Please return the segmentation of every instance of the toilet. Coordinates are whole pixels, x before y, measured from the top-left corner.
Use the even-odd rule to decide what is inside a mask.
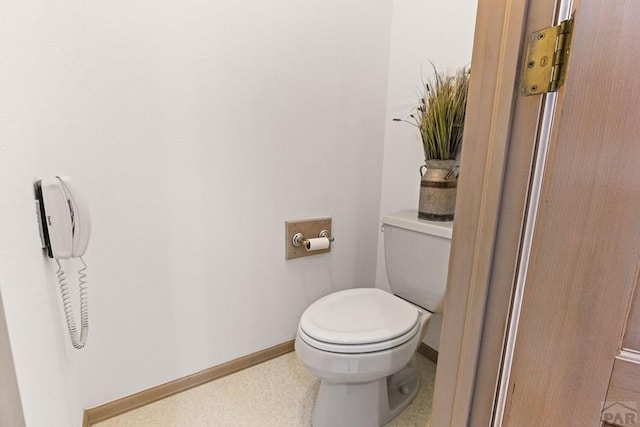
[[[445,292],[452,223],[418,220],[416,211],[403,211],[383,217],[385,262],[389,284],[393,294],[377,288],[355,288],[332,293],[311,304],[301,316],[295,341],[296,354],[309,371],[320,379],[320,386],[313,410],[311,422],[313,427],[375,427],[384,425],[397,416],[415,397],[419,388],[415,353],[424,336],[432,314],[441,312]]]

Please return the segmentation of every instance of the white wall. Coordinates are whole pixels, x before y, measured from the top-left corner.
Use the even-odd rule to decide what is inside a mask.
[[[371,286],[375,281],[391,11],[391,1],[327,0],[263,2],[126,0],[101,2],[34,0],[0,2],[0,237],[0,284],[27,426],[79,426],[82,410],[294,338],[302,309],[322,295],[344,288]],[[32,184],[37,178],[54,174],[70,174],[90,201],[94,223],[88,254],[91,328],[88,347],[80,352],[70,348],[51,261],[42,255],[36,226]],[[331,215],[336,242],[330,254],[289,261],[284,260],[284,220]]]
[[[416,105],[421,84],[421,70],[426,78],[432,70],[429,61],[434,61],[439,70],[453,70],[470,63],[476,11],[476,0],[433,1],[429,0],[394,0],[391,33],[389,78],[387,100],[387,113],[384,148],[384,158],[380,217],[389,212],[407,209],[417,209],[420,178],[418,170],[424,161],[419,134],[411,125],[391,121],[393,117],[406,118]],[[383,238],[380,232],[376,281],[376,286],[388,290],[383,254]],[[435,316],[430,325],[425,342],[433,348],[438,349],[441,316]]]

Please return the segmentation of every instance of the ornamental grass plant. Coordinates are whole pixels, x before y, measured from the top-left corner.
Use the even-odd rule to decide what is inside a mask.
[[[410,114],[409,119],[393,119],[411,124],[419,130],[423,144],[425,160],[454,160],[458,154],[462,141],[466,108],[470,71],[469,67],[463,67],[453,74],[448,74],[438,71],[432,62],[432,67],[434,72],[430,79],[424,81],[419,96],[419,102],[414,113]]]

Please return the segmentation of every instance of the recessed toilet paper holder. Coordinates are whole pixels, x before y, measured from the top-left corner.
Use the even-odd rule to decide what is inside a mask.
[[[293,236],[292,241],[293,246],[298,247],[303,246],[307,251],[311,250],[311,241],[304,237],[303,233],[298,232]],[[318,234],[317,238],[326,238],[330,241],[328,242],[332,242],[336,239],[332,236],[330,236],[329,230],[321,230]]]
[[[332,235],[332,219],[328,217],[312,218],[289,221],[285,221],[285,259],[291,259],[321,254],[331,252],[332,247],[332,243],[335,239]]]

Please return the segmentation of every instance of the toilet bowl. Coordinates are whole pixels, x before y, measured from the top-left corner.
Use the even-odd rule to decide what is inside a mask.
[[[385,238],[385,257],[390,286],[396,295],[377,288],[360,288],[344,290],[327,295],[309,306],[300,319],[295,341],[296,354],[309,371],[320,379],[320,387],[313,410],[311,420],[313,427],[377,427],[391,421],[412,401],[419,389],[419,378],[416,370],[415,353],[423,338],[432,313],[441,311],[446,281],[446,271],[451,230],[450,224],[434,223],[417,219],[417,211],[405,211],[387,216],[383,219]],[[431,252],[430,262],[422,258]]]
[[[410,364],[421,339],[424,328],[431,316],[426,310],[422,311],[401,299],[377,288],[366,288],[342,291],[332,294],[319,301],[309,309],[317,312],[315,316],[303,316],[296,336],[295,351],[310,372],[321,380],[320,388],[312,414],[313,427],[334,426],[369,427],[383,425],[399,414],[412,400],[418,392],[419,382],[414,363]],[[322,330],[319,324],[326,323],[335,323],[331,329]],[[363,338],[355,339],[347,335],[359,335]],[[322,311],[330,303],[331,310]],[[337,326],[344,320],[351,319]],[[323,311],[327,317],[322,316]]]

